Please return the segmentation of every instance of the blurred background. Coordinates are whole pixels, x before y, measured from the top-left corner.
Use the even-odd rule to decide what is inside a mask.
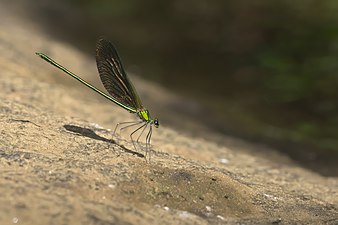
[[[212,131],[270,145],[289,154],[292,158],[309,163],[338,165],[338,2],[334,0],[321,1],[317,0],[275,0],[245,1],[213,0],[176,0],[168,1],[146,0],[141,1],[133,0],[70,0],[66,1],[36,0],[33,5],[26,1],[26,6],[35,17],[37,22],[43,25],[53,37],[67,41],[89,54],[94,55],[95,43],[99,36],[103,35],[117,46],[127,70],[158,84],[187,100],[186,107],[173,108],[172,115],[177,110],[194,111],[195,120],[204,124]],[[201,105],[202,110],[194,105]]]

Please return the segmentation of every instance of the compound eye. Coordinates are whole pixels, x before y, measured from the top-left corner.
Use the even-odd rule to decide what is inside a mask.
[[[155,119],[154,122],[155,127],[158,128],[160,124],[159,123],[158,119]]]

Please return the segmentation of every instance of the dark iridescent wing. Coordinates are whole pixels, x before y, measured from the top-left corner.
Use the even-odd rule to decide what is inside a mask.
[[[143,108],[141,101],[133,85],[130,81],[123,67],[119,56],[114,46],[110,42],[103,39],[101,39],[97,42],[96,53],[96,59],[98,71],[103,85],[109,94],[120,103],[127,107],[135,110]]]

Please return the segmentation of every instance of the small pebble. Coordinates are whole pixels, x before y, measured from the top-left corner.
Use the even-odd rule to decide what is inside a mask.
[[[14,224],[18,223],[19,219],[16,217],[14,217],[13,216],[12,221]]]
[[[229,162],[229,160],[225,158],[223,158],[218,161],[223,164],[228,164]]]

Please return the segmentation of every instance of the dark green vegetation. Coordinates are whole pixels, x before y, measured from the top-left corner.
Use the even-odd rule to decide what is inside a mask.
[[[290,1],[281,0],[275,1],[212,1],[173,1],[161,2],[153,0],[139,1],[134,0],[122,1],[86,1],[72,0],[73,8],[77,9],[68,18],[78,18],[70,28],[61,26],[69,32],[76,32],[74,43],[93,52],[92,44],[99,34],[104,34],[119,44],[123,50],[127,65],[142,65],[142,69],[131,66],[127,68],[157,81],[176,91],[194,96],[214,111],[206,116],[204,112],[196,112],[196,117],[224,133],[237,134],[258,140],[271,140],[276,143],[294,143],[302,145],[305,152],[311,149],[322,152],[337,152],[338,137],[338,25],[337,2],[333,0],[323,1],[310,0]],[[93,27],[87,27],[91,22]]]

